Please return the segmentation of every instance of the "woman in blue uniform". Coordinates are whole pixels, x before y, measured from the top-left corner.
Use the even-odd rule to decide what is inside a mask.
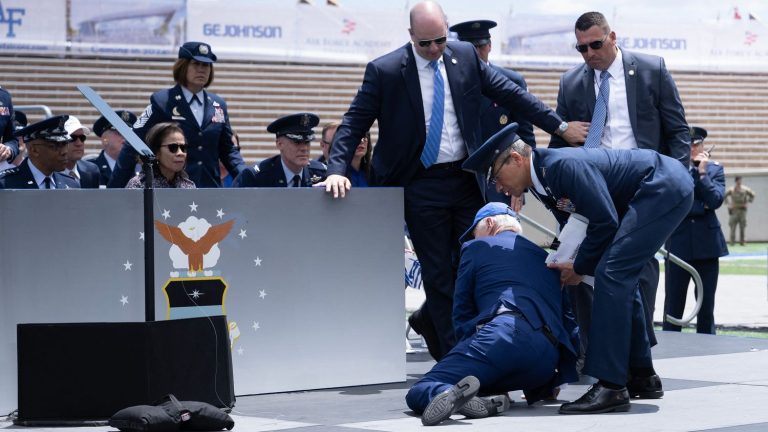
[[[134,125],[134,129],[138,136],[143,139],[154,125],[164,122],[176,122],[183,131],[188,146],[187,161],[187,174],[197,187],[221,187],[219,160],[234,177],[246,167],[238,149],[233,143],[233,133],[230,125],[226,102],[219,96],[206,90],[213,82],[214,74],[213,63],[218,59],[208,44],[199,42],[188,42],[180,47],[177,61],[173,67],[173,75],[176,85],[169,89],[158,91],[151,96],[150,103]],[[123,187],[134,174],[136,152],[129,146],[124,146],[117,163],[109,187]]]

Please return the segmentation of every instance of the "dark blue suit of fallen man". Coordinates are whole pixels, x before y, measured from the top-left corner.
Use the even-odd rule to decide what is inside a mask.
[[[578,379],[575,367],[578,332],[575,321],[568,315],[570,310],[560,285],[558,272],[545,266],[546,251],[511,230],[504,230],[496,234],[475,239],[463,244],[454,298],[453,321],[458,344],[420,380],[412,387],[406,397],[407,404],[415,412],[421,414],[436,396],[447,391],[468,375],[476,377],[480,382],[479,394],[501,394],[515,390],[524,390],[529,404],[553,394],[554,388],[565,382],[572,382]],[[482,208],[478,215],[491,206],[503,207],[514,213],[505,204],[491,203]]]

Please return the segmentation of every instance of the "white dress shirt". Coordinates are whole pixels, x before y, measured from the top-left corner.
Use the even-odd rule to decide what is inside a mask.
[[[293,177],[297,174],[300,178],[300,188],[303,178],[303,170],[301,170],[297,173],[292,172],[287,166],[284,162],[281,156],[280,160],[284,173],[287,183],[287,187],[293,187]]]
[[[31,160],[27,159],[30,170],[37,185],[39,189],[46,189],[44,182],[46,175],[41,172],[32,162]],[[51,190],[56,188],[54,177],[52,172],[49,177],[51,181]]]
[[[460,160],[467,156],[466,146],[461,135],[454,105],[452,100],[451,91],[444,65],[442,56],[438,61],[438,66],[444,82],[444,110],[442,134],[439,152],[435,163],[442,163]],[[414,49],[416,65],[418,72],[424,112],[426,130],[428,131],[431,119],[434,89],[434,71],[430,65],[430,61],[417,54]]]
[[[601,147],[612,149],[636,149],[637,145],[629,116],[622,52],[618,49],[617,55],[608,70],[610,74],[609,83],[610,88],[607,117],[601,140]],[[597,97],[599,93],[600,75],[601,71],[595,70],[594,78],[595,94]]]

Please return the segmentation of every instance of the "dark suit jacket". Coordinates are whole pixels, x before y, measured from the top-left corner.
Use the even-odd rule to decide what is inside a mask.
[[[548,207],[554,206],[559,221],[566,210],[585,216],[589,221],[586,237],[582,243],[574,262],[574,272],[583,275],[592,275],[603,253],[615,237],[625,235],[640,226],[653,222],[686,199],[690,199],[693,189],[693,181],[687,169],[673,159],[649,150],[638,149],[628,150],[586,149],[580,148],[538,149],[533,150],[533,167],[538,178],[551,198]],[[622,221],[629,212],[632,219]]]
[[[247,168],[239,151],[232,142],[233,133],[229,121],[226,102],[218,95],[205,91],[202,128],[197,122],[183,94],[181,86],[177,85],[175,87],[157,92],[151,96],[149,105],[134,126],[135,133],[143,140],[151,127],[161,122],[176,122],[183,130],[188,148],[186,170],[190,178],[198,188],[221,187],[219,164],[220,159],[232,176]],[[130,145],[126,143],[121,151],[108,187],[122,188],[135,174],[135,158],[137,154]]]
[[[0,137],[3,139],[0,141],[11,149],[11,155],[6,160],[9,162],[13,161],[18,155],[19,151],[17,138],[13,135],[15,130],[14,123],[14,111],[12,103],[12,99],[10,93],[4,89],[0,88]]]
[[[544,262],[547,254],[544,250],[523,237],[511,231],[506,231],[494,236],[469,241],[463,245],[454,298],[453,320],[457,339],[462,340],[475,334],[476,325],[490,321],[502,305],[508,309],[519,310],[534,329],[538,330],[547,325],[560,343],[560,362],[558,368],[561,378],[555,385],[579,379],[575,371],[576,349],[579,345],[577,327],[571,316],[566,298],[559,281],[559,273],[555,270],[547,268]]]
[[[80,187],[85,189],[90,188],[98,189],[100,184],[100,176],[101,174],[98,166],[92,162],[83,160],[79,160],[77,163],[78,174],[80,175]]]
[[[102,150],[99,155],[95,158],[90,161],[96,164],[100,171],[100,185],[107,185],[111,177],[112,171],[110,167],[106,158],[104,150]],[[124,145],[129,145],[128,143]]]
[[[510,123],[515,122],[519,125],[517,135],[532,147],[536,146],[534,133],[532,124],[517,113],[507,109],[488,98],[484,98],[481,107],[480,119],[481,123],[481,142],[485,142],[493,135],[502,129]],[[491,64],[491,68],[505,76],[523,89],[527,91],[527,84],[522,74],[510,69]]]
[[[692,208],[687,216],[672,234],[666,244],[667,250],[686,261],[717,258],[728,254],[726,243],[720,224],[715,212],[723,203],[725,191],[725,180],[723,167],[711,160],[707,165],[707,171],[705,177],[700,177],[697,172],[693,175],[694,181],[694,200]]]
[[[18,167],[7,170],[0,174],[0,189],[39,189],[35,181],[29,165],[28,159],[26,157]],[[80,188],[78,181],[67,175],[55,172],[51,175],[56,185],[56,189],[65,189]]]
[[[328,174],[344,175],[362,136],[378,119],[379,137],[373,153],[371,179],[372,185],[395,186],[407,186],[421,167],[420,158],[426,139],[425,117],[414,53],[409,43],[367,64],[362,84],[336,132],[328,164]],[[479,59],[473,46],[465,42],[449,42],[443,55],[445,68],[462,137],[470,154],[480,146],[479,113],[484,95],[547,131],[552,133],[562,121],[558,116],[536,98],[488,66]]]
[[[682,103],[676,86],[661,57],[631,52],[622,49],[627,101],[630,121],[638,148],[654,150],[678,160],[687,168],[690,158],[690,136]],[[560,82],[557,106],[557,113],[567,121],[580,121],[591,122],[596,99],[594,84],[594,71],[585,64],[581,64],[564,73]],[[570,146],[564,140],[553,134],[549,147],[554,148]]]
[[[241,173],[233,182],[232,187],[287,187],[290,180],[285,178],[285,174],[280,159],[280,155],[277,155],[260,162],[258,171],[251,167],[245,169]],[[325,179],[325,167],[322,163],[312,160],[309,166],[303,168],[301,187],[309,187]]]

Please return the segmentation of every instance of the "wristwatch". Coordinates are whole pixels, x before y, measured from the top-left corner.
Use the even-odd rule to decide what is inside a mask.
[[[563,121],[564,122],[561,122],[556,131],[556,133],[558,136],[562,136],[567,130],[569,126],[567,122]]]

